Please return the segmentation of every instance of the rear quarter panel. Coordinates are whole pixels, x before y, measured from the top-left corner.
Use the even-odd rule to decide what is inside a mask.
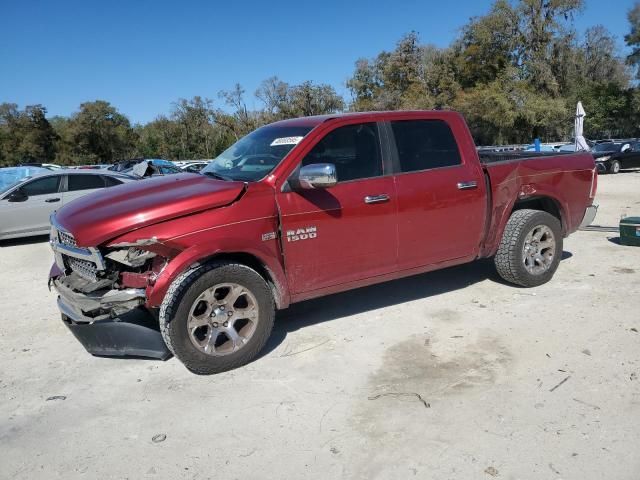
[[[578,153],[513,160],[492,163],[485,166],[490,181],[492,196],[490,224],[482,251],[481,256],[491,256],[496,252],[506,224],[517,201],[541,197],[547,197],[554,200],[560,212],[564,236],[576,231],[583,217],[586,207],[592,204],[590,196],[592,177],[595,165],[592,155],[588,153]]]

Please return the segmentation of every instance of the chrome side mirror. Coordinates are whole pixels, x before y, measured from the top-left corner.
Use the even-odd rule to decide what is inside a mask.
[[[297,182],[300,189],[322,189],[334,186],[337,182],[337,175],[335,165],[330,163],[318,163],[301,167],[298,175]]]

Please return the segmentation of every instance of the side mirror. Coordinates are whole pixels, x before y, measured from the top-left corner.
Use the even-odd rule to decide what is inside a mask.
[[[16,189],[18,190],[13,191],[7,198],[9,202],[22,202],[26,201],[29,197],[20,189]]]
[[[337,175],[335,165],[328,163],[320,163],[316,164],[311,164],[300,168],[297,180],[299,188],[304,189],[323,189],[333,187],[337,182]]]

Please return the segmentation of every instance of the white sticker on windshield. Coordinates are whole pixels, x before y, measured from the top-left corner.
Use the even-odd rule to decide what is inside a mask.
[[[270,145],[270,146],[287,145],[295,145],[299,143],[303,138],[302,136],[293,136],[291,137],[286,137],[278,138],[274,139]]]

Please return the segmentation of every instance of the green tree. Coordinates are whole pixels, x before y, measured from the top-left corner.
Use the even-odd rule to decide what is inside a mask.
[[[515,9],[505,0],[497,0],[486,16],[472,18],[469,23],[462,28],[461,38],[454,43],[455,61],[455,66],[460,84],[466,88],[473,87],[479,84],[487,84],[493,81],[508,67],[517,65],[519,61],[517,57],[519,37],[519,18]]]
[[[640,2],[636,2],[633,8],[628,13],[627,17],[630,24],[630,31],[624,38],[626,43],[632,50],[631,54],[628,55],[627,62],[631,65],[637,68],[640,64]],[[637,77],[640,78],[640,68],[636,72]]]
[[[80,105],[80,110],[71,117],[70,133],[74,154],[74,160],[86,163],[112,163],[133,156],[135,149],[136,137],[127,117],[120,113],[109,102],[98,100],[93,102],[87,102]]]
[[[0,109],[0,136],[2,137],[1,150],[2,163],[16,164],[22,162],[52,162],[55,157],[57,135],[53,128],[46,118],[46,109],[41,105],[26,106],[23,111],[19,111],[16,104],[1,104]]]

